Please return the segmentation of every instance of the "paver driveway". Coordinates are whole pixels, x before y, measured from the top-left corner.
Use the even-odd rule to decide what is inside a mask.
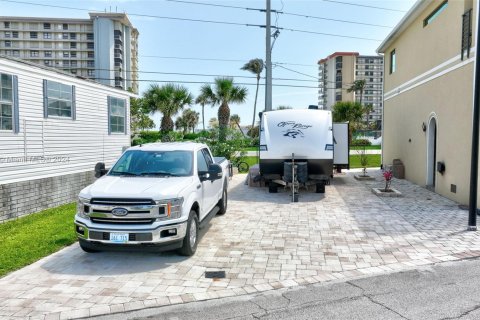
[[[141,253],[107,253],[86,254],[75,244],[51,256],[0,279],[0,316],[7,318],[27,317],[52,319],[82,317],[142,308],[251,293],[285,287],[409,268],[419,265],[480,255],[480,233],[466,231],[467,211],[460,210],[456,204],[427,190],[404,181],[395,180],[392,185],[404,193],[405,198],[379,198],[371,193],[370,185],[382,186],[380,173],[376,171],[377,181],[367,183],[354,180],[352,174],[336,176],[324,195],[312,193],[302,193],[298,203],[291,203],[287,193],[269,194],[266,189],[250,188],[243,184],[244,175],[235,176],[230,186],[229,208],[226,215],[214,218],[202,238],[194,257],[186,258],[170,253],[163,254]],[[227,279],[205,279],[204,272],[210,270],[226,270]]]

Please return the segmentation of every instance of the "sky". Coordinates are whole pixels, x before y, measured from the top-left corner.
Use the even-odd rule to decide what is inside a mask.
[[[232,76],[235,82],[248,88],[248,97],[244,104],[230,104],[231,113],[240,115],[242,125],[248,125],[252,123],[256,84],[255,75],[240,69],[249,59],[260,58],[265,60],[266,44],[266,29],[257,26],[266,24],[266,13],[245,8],[265,9],[266,0],[247,1],[237,0],[120,0],[116,1],[98,0],[56,1],[46,0],[0,0],[0,16],[15,16],[88,18],[88,11],[126,12],[133,26],[139,30],[139,64],[140,94],[156,81],[160,84],[171,81],[190,82],[182,84],[196,97],[202,84],[212,82],[216,76]],[[353,51],[365,55],[374,55],[381,42],[414,4],[416,0],[385,0],[379,1],[351,0],[271,0],[272,9],[285,13],[271,14],[272,24],[280,28],[300,30],[308,32],[281,30],[272,49],[273,73],[273,87],[272,92],[273,108],[280,106],[289,106],[293,108],[306,108],[310,105],[318,103],[318,61],[337,51]],[[265,105],[265,87],[261,85],[258,93],[257,112],[263,110]],[[217,116],[218,107],[205,106],[205,125],[208,126],[208,119]],[[236,24],[197,22],[167,18],[197,19],[232,23]],[[161,115],[157,114],[152,116],[158,128]],[[191,105],[192,109],[201,112],[200,105]],[[212,4],[217,6],[198,5],[191,2]],[[241,8],[229,8],[224,6],[235,6]],[[262,77],[261,84],[266,81]]]

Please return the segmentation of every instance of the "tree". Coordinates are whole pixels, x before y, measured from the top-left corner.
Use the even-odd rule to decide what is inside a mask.
[[[255,124],[256,114],[256,107],[258,95],[259,86],[259,82],[261,77],[261,74],[264,68],[264,63],[262,59],[256,58],[258,59],[252,59],[244,65],[241,69],[241,70],[245,70],[250,72],[256,75],[257,79],[256,94],[255,93],[254,108],[253,113],[252,128]]]
[[[240,116],[236,114],[235,114],[230,117],[230,127],[231,129],[235,129],[236,126],[240,132],[241,132],[243,137],[246,137],[245,134],[242,129],[240,125]]]
[[[178,116],[175,121],[175,126],[177,130],[182,130],[183,135],[184,134],[186,133],[188,129],[188,125],[186,119],[182,116]]]
[[[184,135],[190,129],[194,133],[195,128],[198,123],[199,117],[199,113],[191,109],[185,109],[182,114],[182,115],[176,118],[175,125],[177,129],[177,130],[182,129]]]
[[[196,125],[197,126],[199,119],[199,113],[191,109],[185,109],[183,113],[183,118],[184,118],[187,125],[187,128],[191,130],[194,134],[195,130]]]
[[[218,128],[219,124],[217,118],[214,117],[209,120],[209,128],[212,129]]]
[[[360,103],[347,101],[348,102],[338,101],[332,108],[332,117],[333,122],[350,122],[349,129],[349,143],[352,139],[352,134],[354,130],[359,128],[363,115],[363,109]]]
[[[161,86],[161,87],[153,83],[144,95],[145,102],[151,112],[161,112],[163,116],[161,120],[160,131],[164,133],[174,130],[174,123],[172,119],[177,113],[187,105],[191,105],[193,101],[193,96],[191,95],[186,87],[173,84],[166,84]]]
[[[235,129],[236,127],[240,128],[239,124],[240,122],[240,116],[238,114],[234,114],[230,116],[230,127],[231,129]]]
[[[367,131],[370,127],[369,122],[369,116],[374,110],[373,105],[371,104],[365,104],[367,105],[363,106],[363,114],[365,114],[366,118],[366,125]]]
[[[279,106],[274,110],[281,110],[294,109],[290,106],[281,105]]]
[[[201,87],[201,95],[205,95],[211,103],[212,106],[219,105],[218,114],[219,129],[220,129],[219,139],[223,142],[226,138],[226,131],[228,128],[230,117],[230,110],[229,103],[244,103],[248,92],[247,88],[235,85],[233,78],[227,77],[219,77],[215,79],[215,83],[213,87],[207,83]]]
[[[132,132],[136,132],[141,131],[152,128],[156,125],[154,122],[149,116],[150,111],[146,107],[143,98],[135,98],[131,97],[130,100],[130,110],[131,120],[130,124]]]
[[[366,81],[364,80],[355,80],[351,86],[347,89],[347,92],[353,92],[356,94],[358,91],[360,94],[359,104],[362,105],[363,92],[366,84]]]
[[[205,94],[201,92],[199,96],[198,95],[195,101],[196,104],[200,104],[202,108],[202,120],[203,130],[205,130],[205,126],[204,111],[204,106],[207,104],[212,104],[212,103]]]

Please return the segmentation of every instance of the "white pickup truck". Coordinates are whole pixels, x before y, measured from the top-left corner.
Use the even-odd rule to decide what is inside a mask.
[[[100,178],[80,192],[75,220],[75,228],[81,248],[87,252],[93,252],[118,248],[150,248],[161,251],[179,249],[180,254],[188,256],[193,255],[197,248],[199,228],[207,224],[213,216],[225,214],[227,207],[227,192],[229,177],[229,161],[223,158],[214,158],[206,145],[197,143],[154,143],[129,148],[108,171],[102,162],[96,165],[96,175]]]

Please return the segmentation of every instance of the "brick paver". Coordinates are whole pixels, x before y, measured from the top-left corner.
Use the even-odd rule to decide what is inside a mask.
[[[352,173],[336,176],[324,195],[302,191],[299,203],[291,203],[287,193],[270,194],[264,188],[249,188],[243,182],[245,176],[239,175],[234,177],[230,186],[228,213],[224,216],[216,217],[206,229],[194,257],[187,258],[171,253],[162,254],[105,252],[87,255],[75,244],[14,273],[0,279],[0,318],[64,319],[83,317],[151,307],[246,294],[286,287],[400,270],[437,262],[480,256],[480,232],[466,232],[468,212],[460,209],[457,204],[425,189],[402,180],[394,180],[393,186],[405,195],[401,198],[381,198],[374,195],[369,188],[382,186],[380,172],[376,171],[377,181],[362,182],[353,179]],[[227,279],[205,279],[204,273],[211,270],[225,270]]]

